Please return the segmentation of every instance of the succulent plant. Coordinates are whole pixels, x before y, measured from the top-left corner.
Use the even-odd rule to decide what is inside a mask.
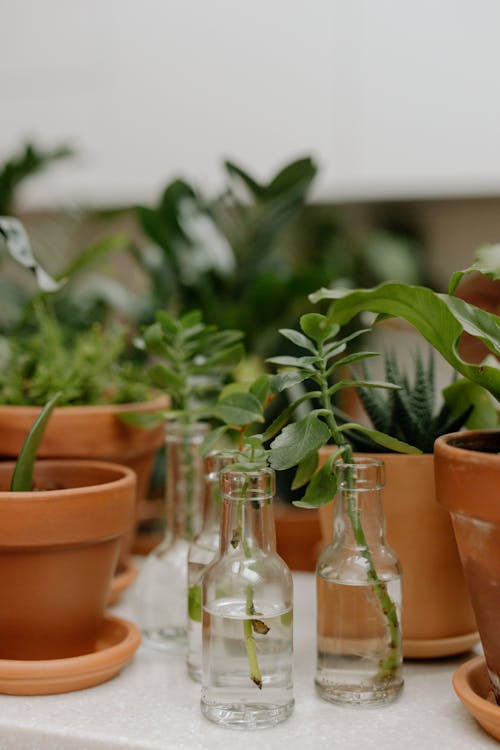
[[[428,362],[424,363],[421,351],[417,349],[414,356],[414,371],[412,379],[399,366],[394,352],[388,349],[384,354],[385,380],[398,386],[398,390],[376,390],[372,388],[358,387],[356,389],[363,406],[374,427],[381,432],[385,433],[416,447],[425,453],[432,453],[435,439],[441,435],[458,430],[465,424],[473,408],[470,404],[459,414],[453,413],[446,402],[437,410],[435,406],[436,394],[435,361],[432,349],[429,353]],[[388,448],[374,443],[368,436],[361,433],[351,433],[349,438],[356,450],[363,450],[373,452],[390,452]],[[363,379],[373,379],[369,368],[365,362],[360,365]]]

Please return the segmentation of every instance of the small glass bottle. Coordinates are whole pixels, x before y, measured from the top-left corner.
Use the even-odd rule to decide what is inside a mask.
[[[201,682],[202,662],[202,593],[201,582],[203,574],[206,568],[217,556],[219,549],[221,508],[222,502],[219,479],[220,471],[234,462],[234,456],[229,453],[215,452],[208,455],[205,460],[205,488],[204,521],[202,530],[192,542],[188,551],[188,619],[187,642],[187,666],[189,675],[196,681]]]
[[[335,500],[333,542],[321,552],[317,567],[317,665],[315,681],[319,695],[329,701],[346,704],[384,704],[396,698],[403,686],[402,669],[401,614],[401,572],[397,556],[384,542],[385,525],[382,504],[382,492],[384,484],[384,463],[378,459],[355,458],[352,463],[335,462],[339,490]]]
[[[268,468],[245,472],[226,467],[220,475],[223,499],[219,556],[207,569],[203,578],[203,662],[201,707],[203,714],[213,722],[234,728],[251,729],[271,726],[284,720],[292,713],[294,704],[292,667],[293,657],[293,634],[292,611],[293,587],[290,571],[275,550],[275,534],[272,501],[274,494],[274,471]]]
[[[132,592],[132,601],[135,611],[135,620],[141,628],[145,644],[161,650],[185,649],[187,625],[187,569],[189,544],[201,530],[204,489],[204,461],[199,449],[202,442],[209,430],[209,425],[204,423],[185,424],[173,422],[166,425],[166,527],[164,539],[146,558]]]

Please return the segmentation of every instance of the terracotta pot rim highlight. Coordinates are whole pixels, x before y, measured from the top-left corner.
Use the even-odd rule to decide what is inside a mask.
[[[477,430],[468,430],[451,433],[442,436],[437,439],[435,443],[435,452],[439,451],[442,456],[452,460],[469,461],[472,463],[477,463],[478,453],[481,457],[481,462],[490,465],[497,465],[500,461],[500,429],[479,429]],[[480,448],[472,448],[473,443],[484,444],[484,441],[488,442],[488,437],[492,438],[498,450],[490,452]]]
[[[77,474],[72,487],[67,488],[39,490],[28,492],[18,492],[0,491],[0,548],[45,547],[90,543],[120,536],[129,529],[132,522],[135,497],[136,476],[134,471],[125,466],[106,462],[64,459],[60,460],[40,461],[35,464],[35,477],[54,478],[58,481],[64,480],[64,476]],[[9,479],[15,462],[0,462],[0,476]],[[81,474],[88,483],[78,484],[78,478]]]
[[[118,413],[139,412],[144,410],[151,411],[155,405],[160,411],[168,405],[169,399],[165,394],[159,394],[148,400],[123,403],[96,404],[92,405],[83,404],[79,405],[68,405],[56,406],[53,411],[53,415],[64,413],[71,415],[78,415],[84,413],[95,412],[102,415]],[[21,410],[23,414],[37,416],[43,407],[35,405],[13,404],[7,405],[0,405],[0,415],[5,414],[17,410]]]
[[[70,497],[74,495],[80,495],[82,489],[95,490],[103,486],[112,489],[119,489],[129,484],[131,478],[135,482],[135,471],[121,464],[105,461],[62,458],[60,459],[39,459],[35,465],[35,474],[37,465],[43,469],[56,470],[59,466],[69,470],[73,468],[88,471],[89,475],[96,471],[103,473],[108,472],[110,477],[109,481],[102,481],[65,488],[32,490],[27,492],[13,492],[0,489],[0,501],[25,500],[43,499],[54,493],[61,497]],[[7,473],[15,466],[15,461],[0,462],[0,474]]]

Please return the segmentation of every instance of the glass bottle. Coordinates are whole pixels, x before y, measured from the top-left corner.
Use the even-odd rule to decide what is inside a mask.
[[[209,430],[209,425],[204,423],[185,424],[173,422],[166,424],[166,528],[163,540],[146,558],[132,592],[132,601],[135,611],[135,619],[142,631],[143,643],[162,650],[179,650],[185,648],[187,625],[187,565],[189,544],[201,530],[204,487],[204,461],[199,449],[202,442]]]
[[[384,543],[385,526],[382,503],[382,494],[384,483],[384,463],[378,459],[355,458],[352,463],[335,462],[339,490],[335,500],[333,542],[321,552],[317,567],[317,665],[315,681],[319,695],[328,701],[351,704],[382,704],[395,699],[403,686],[402,669],[401,618],[401,570],[395,553]]]
[[[269,468],[245,471],[227,468],[220,475],[223,499],[219,555],[206,571],[203,580],[203,635],[201,708],[204,715],[213,722],[234,728],[249,729],[271,726],[284,720],[292,713],[294,705],[292,667],[293,656],[292,615],[293,586],[290,571],[275,550],[275,534],[272,501],[274,494],[274,471]]]
[[[187,661],[188,673],[196,681],[201,681],[202,661],[202,593],[201,584],[202,576],[206,568],[215,558],[219,550],[221,506],[222,502],[219,480],[220,471],[234,462],[234,456],[229,453],[214,452],[208,455],[205,460],[205,476],[204,519],[202,530],[192,542],[188,551],[188,602]]]

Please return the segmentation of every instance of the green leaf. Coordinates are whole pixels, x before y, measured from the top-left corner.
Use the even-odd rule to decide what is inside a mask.
[[[165,422],[167,412],[152,412],[148,413],[144,412],[126,412],[118,415],[119,420],[131,426],[143,429],[150,429],[156,427]]]
[[[286,407],[274,420],[266,430],[263,436],[263,440],[266,441],[272,438],[286,424],[297,408],[301,404],[307,400],[312,400],[321,396],[321,391],[310,391],[312,392],[307,392]]]
[[[224,165],[229,175],[234,176],[242,180],[253,195],[257,198],[261,198],[265,192],[265,188],[259,184],[247,173],[240,167],[230,161],[225,160]]]
[[[340,432],[344,432],[347,430],[351,430],[358,431],[372,439],[375,443],[389,449],[390,451],[407,454],[420,454],[423,452],[417,448],[395,438],[378,431],[356,423],[347,423],[342,425],[338,428]]]
[[[366,359],[380,356],[380,353],[376,352],[357,352],[346,356],[335,362],[331,369],[332,371],[338,368],[338,367],[350,365],[356,362]]]
[[[87,248],[82,252],[57,276],[58,280],[62,280],[70,278],[80,271],[86,268],[108,253],[115,250],[127,248],[130,244],[130,239],[125,235],[116,235],[104,239],[94,244]]]
[[[160,387],[166,389],[171,389],[176,393],[183,389],[184,381],[178,375],[165,365],[160,363],[156,363],[149,369],[148,374],[151,382]]]
[[[286,426],[271,445],[270,463],[271,467],[278,470],[291,468],[299,463],[305,456],[326,444],[330,437],[330,432],[325,423],[314,414],[310,414],[301,420]]]
[[[278,373],[273,379],[273,386],[275,391],[279,393],[300,383],[312,377],[315,373],[303,373],[299,371],[284,371],[286,372]]]
[[[467,268],[461,271],[455,272],[452,276],[449,284],[448,293],[453,294],[464,275],[475,272],[479,272],[493,279],[500,279],[500,244],[494,244],[481,246],[476,252],[473,264]]]
[[[205,455],[215,448],[224,435],[228,432],[230,426],[226,425],[222,425],[210,431],[210,433],[205,437],[200,446],[200,451],[201,455]]]
[[[329,337],[336,335],[339,331],[341,327],[331,324],[326,316],[316,313],[309,313],[301,316],[300,321],[300,326],[304,333],[312,339],[318,344],[322,342]]]
[[[264,373],[257,378],[251,385],[248,391],[255,396],[260,403],[263,408],[267,401],[270,391],[270,380],[269,375]]]
[[[446,403],[454,416],[457,417],[464,414],[467,409],[472,406],[472,411],[467,420],[467,425],[468,429],[484,429],[497,428],[499,425],[499,414],[492,401],[490,396],[486,390],[480,386],[464,379],[460,379],[451,384],[443,390],[443,396]]]
[[[198,622],[202,622],[202,590],[200,584],[189,587],[188,594],[188,612],[189,618],[193,621]]]
[[[301,356],[303,357],[295,357],[286,355],[284,356],[279,356],[267,359],[266,361],[271,364],[286,367],[294,367],[306,369],[313,371],[313,364],[317,361],[317,357]]]
[[[302,459],[298,465],[291,487],[292,490],[298,489],[308,482],[316,470],[318,465],[319,459],[318,451],[313,451]]]
[[[357,314],[367,310],[385,315],[403,318],[415,327],[450,364],[455,369],[471,381],[476,382],[484,387],[500,400],[500,368],[481,364],[470,364],[461,359],[457,351],[458,339],[464,330],[479,338],[495,353],[500,354],[500,318],[448,295],[440,295],[424,287],[387,283],[370,290],[359,290],[353,291],[322,289],[309,297],[314,302],[324,299],[332,300],[330,315],[331,320],[342,325],[348,322]]]
[[[337,457],[343,452],[339,450],[333,453],[327,460],[323,466],[315,473],[309,483],[303,498],[299,501],[294,502],[295,506],[306,508],[317,508],[333,500],[337,491],[337,479],[333,469],[333,464]]]
[[[244,355],[245,351],[242,344],[237,344],[224,351],[218,352],[211,357],[207,358],[202,364],[193,366],[196,373],[206,372],[210,373],[216,368],[218,373],[227,372],[234,369],[241,361]]]
[[[39,446],[43,438],[46,426],[54,407],[62,394],[58,391],[44,407],[33,424],[24,442],[18,457],[11,481],[10,492],[28,492],[32,490],[33,480],[33,473],[36,456]]]
[[[262,406],[257,397],[250,393],[246,392],[232,392],[216,404],[214,411],[217,416],[229,425],[238,426],[243,426],[256,421],[263,422]]]
[[[308,337],[293,329],[280,329],[279,333],[296,345],[301,348],[306,349],[310,351],[314,354],[317,354],[317,350],[314,344]]]

